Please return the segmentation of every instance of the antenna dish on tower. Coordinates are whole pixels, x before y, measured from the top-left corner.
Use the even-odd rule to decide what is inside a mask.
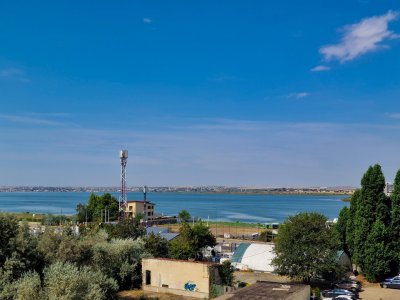
[[[128,158],[128,150],[121,150],[120,153],[120,159],[124,158]]]

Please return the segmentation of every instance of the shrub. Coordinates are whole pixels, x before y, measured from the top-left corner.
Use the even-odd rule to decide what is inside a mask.
[[[40,277],[38,273],[34,272],[30,272],[32,273],[27,273],[21,278],[20,278],[16,284],[16,300],[24,300],[28,299],[33,300],[39,300],[43,299],[43,294],[42,290]]]
[[[44,290],[45,298],[49,300],[73,300],[77,299],[92,300],[115,299],[115,294],[118,289],[118,283],[113,279],[109,278],[100,271],[96,271],[89,267],[84,267],[80,269],[75,265],[71,263],[61,263],[59,262],[52,265],[45,270],[44,281]]]

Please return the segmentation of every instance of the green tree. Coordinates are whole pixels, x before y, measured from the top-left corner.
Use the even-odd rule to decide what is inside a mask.
[[[191,217],[190,213],[186,210],[183,210],[179,212],[178,217],[182,222],[187,222],[189,221]]]
[[[59,246],[62,240],[62,235],[54,233],[54,228],[48,227],[47,227],[45,231],[41,236],[38,243],[37,248],[38,250],[44,258],[45,262],[48,264],[55,262],[57,258],[57,254]]]
[[[196,257],[196,254],[191,245],[184,240],[183,238],[179,237],[174,239],[169,243],[168,250],[169,255],[171,258],[185,260]]]
[[[192,241],[193,246],[197,253],[201,252],[202,249],[208,246],[212,247],[216,245],[216,240],[215,236],[211,233],[208,226],[202,222],[197,222],[192,228]]]
[[[224,285],[231,286],[233,285],[235,268],[232,266],[230,261],[224,261],[221,266],[220,269],[220,275],[222,280],[222,284]]]
[[[20,260],[23,262],[26,267],[25,273],[27,271],[35,270],[39,272],[43,269],[44,265],[44,261],[42,256],[37,249],[38,243],[38,237],[30,233],[29,226],[25,223],[19,227],[18,233],[15,239],[16,246],[15,251]]]
[[[18,222],[15,216],[8,214],[0,214],[0,269],[6,260],[12,253],[15,249],[15,239],[18,233]]]
[[[391,264],[393,260],[392,254],[390,250],[388,241],[390,240],[390,236],[385,226],[381,220],[377,219],[373,225],[372,229],[368,236],[367,240],[365,244],[364,256],[362,271],[363,273],[369,281],[377,281],[384,278],[391,270]]]
[[[357,210],[355,216],[354,243],[354,249],[353,258],[363,271],[367,266],[367,262],[368,260],[365,252],[367,248],[373,248],[373,245],[365,245],[368,241],[373,243],[373,239],[368,239],[368,237],[376,220],[380,220],[385,226],[390,223],[390,201],[384,193],[385,179],[380,166],[377,164],[370,167],[364,175],[361,181],[361,191],[357,203]]]
[[[100,222],[104,221],[104,212],[106,209],[109,210],[110,221],[114,221],[118,219],[119,204],[116,198],[110,194],[106,193],[100,196],[93,193],[90,194],[87,205],[79,203],[76,208],[77,214],[77,218],[78,222],[85,222],[87,217],[88,222]]]
[[[326,226],[326,217],[317,213],[300,213],[285,220],[279,229],[279,233],[275,241],[275,249],[276,257],[272,260],[278,274],[287,276],[293,279],[300,279],[308,283],[314,278],[335,272],[337,268],[336,255],[339,243],[336,239],[331,229]]]
[[[159,258],[163,258],[168,257],[168,242],[167,240],[163,238],[158,234],[151,233],[151,234],[145,237],[144,240],[144,247],[145,251],[149,253],[154,257]]]
[[[215,238],[204,223],[200,222],[201,223],[197,223],[192,227],[187,223],[183,223],[180,229],[180,235],[175,239],[170,242],[169,247],[169,254],[172,258],[179,259],[188,259],[190,258],[201,259],[202,255],[202,248],[209,246],[215,246],[216,242]]]
[[[334,226],[335,231],[340,242],[341,249],[342,249],[347,253],[349,254],[347,234],[347,227],[349,216],[349,210],[345,205],[340,212],[339,216],[338,221]]]
[[[400,169],[396,175],[394,183],[394,188],[393,192],[391,196],[392,205],[391,218],[391,225],[390,227],[392,244],[391,242],[391,249],[393,250],[393,254],[397,261],[400,261]],[[398,270],[398,265],[397,268]]]
[[[82,223],[87,222],[85,221],[89,221],[92,219],[92,215],[88,215],[87,205],[79,203],[78,202],[76,209],[77,215],[76,213],[76,218],[77,222]],[[91,195],[93,195],[92,193]]]
[[[348,211],[348,215],[346,227],[346,246],[348,250],[351,257],[354,255],[355,249],[356,248],[355,243],[355,220],[357,209],[357,204],[359,200],[361,192],[358,188],[353,194],[351,197],[350,207]]]

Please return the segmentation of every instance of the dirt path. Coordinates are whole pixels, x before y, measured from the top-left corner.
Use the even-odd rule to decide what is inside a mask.
[[[183,300],[198,300],[198,298],[187,297],[170,294],[158,293],[140,290],[133,290],[129,291],[122,291],[118,293],[118,299],[123,300],[139,300],[142,295],[143,298],[143,296],[147,297],[152,300]]]

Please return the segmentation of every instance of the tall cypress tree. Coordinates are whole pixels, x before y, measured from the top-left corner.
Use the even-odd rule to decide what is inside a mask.
[[[336,233],[337,233],[340,244],[341,249],[345,251],[346,253],[350,253],[349,252],[347,241],[347,227],[349,216],[349,208],[345,205],[340,212],[338,220],[334,228]]]
[[[386,227],[380,219],[377,219],[373,225],[371,231],[368,235],[365,245],[362,269],[362,271],[366,278],[370,281],[377,281],[384,278],[391,270],[391,264],[393,260],[388,241],[390,240],[389,232]]]
[[[356,217],[358,198],[359,200],[361,192],[358,188],[351,197],[350,207],[348,213],[348,217],[346,227],[346,240],[347,248],[349,252],[350,256],[354,257],[355,247],[355,215]]]
[[[373,246],[366,243],[372,243],[374,239],[368,239],[368,237],[376,220],[381,221],[384,226],[390,222],[390,202],[384,193],[385,181],[380,165],[377,164],[373,166],[370,166],[364,175],[361,182],[361,189],[360,196],[357,203],[357,210],[355,215],[354,246],[354,259],[361,267],[363,271],[366,268],[369,260],[366,256],[367,255],[366,250]]]
[[[391,225],[390,227],[392,244],[391,250],[392,249],[397,261],[400,261],[400,169],[396,175],[394,183],[394,188],[393,192],[391,196],[392,207],[391,214]]]

